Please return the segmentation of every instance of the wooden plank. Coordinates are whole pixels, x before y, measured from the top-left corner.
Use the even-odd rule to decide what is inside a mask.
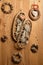
[[[43,5],[42,0],[39,2],[38,2],[40,13],[41,14],[39,19],[37,21],[33,21],[29,18],[28,14],[30,9],[31,9],[31,5],[33,2],[33,0],[12,0],[14,1],[10,0],[4,0],[0,1],[0,40],[3,35],[7,36],[7,39],[5,43],[4,44],[1,40],[0,43],[0,65],[16,65],[18,64],[14,64],[11,60],[11,57],[14,53],[19,52],[22,54],[22,60],[20,64],[17,65],[43,65],[43,35],[42,37],[43,33],[42,27],[43,29],[42,25],[43,27],[42,23],[43,25],[42,21],[43,22],[42,18],[43,20],[43,14],[42,13],[43,11],[42,6],[43,6],[42,3]],[[21,50],[21,51],[16,50],[15,45],[14,46],[15,42],[12,40],[11,35],[11,30],[14,16],[21,10],[23,10],[23,13],[24,11],[27,19],[31,20],[32,24],[32,29],[29,42],[26,46],[26,48]],[[13,7],[12,13],[10,14],[4,14],[1,9],[1,5],[4,3],[10,3]],[[38,46],[38,52],[34,54],[35,53],[32,53],[30,49],[31,49],[32,44],[37,44]],[[3,27],[5,24],[5,28]]]

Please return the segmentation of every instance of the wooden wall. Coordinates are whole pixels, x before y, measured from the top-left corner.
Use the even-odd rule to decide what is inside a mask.
[[[31,0],[0,0],[0,65],[16,65],[18,64],[14,64],[11,60],[11,58],[12,54],[18,52],[15,48],[14,44],[15,44],[11,37],[11,28],[14,16],[16,15],[16,13],[22,9],[25,13],[27,18],[28,18],[28,14],[31,7],[31,3],[32,4],[34,0],[33,1]],[[32,23],[32,29],[30,37],[29,42],[25,48],[26,49],[24,49],[20,51],[19,51],[22,55],[22,60],[20,64],[17,65],[43,65],[43,26],[42,28],[43,24],[42,26],[43,22],[43,2],[42,4],[43,1],[41,0],[39,1],[41,2],[38,1],[39,8],[40,12],[40,18],[36,21],[32,21],[29,17],[29,21],[30,19]],[[1,9],[1,5],[4,3],[7,3],[5,2],[11,3],[13,7],[13,10],[11,14],[4,14]],[[31,52],[30,47],[31,49],[32,44],[35,44],[33,43],[38,44],[38,50],[36,54],[35,52],[35,54]],[[7,39],[5,43],[1,42],[1,37],[4,35],[8,36],[7,37]],[[5,28],[4,27],[5,24]],[[3,30],[5,29],[5,31]],[[38,38],[38,42],[37,40]]]

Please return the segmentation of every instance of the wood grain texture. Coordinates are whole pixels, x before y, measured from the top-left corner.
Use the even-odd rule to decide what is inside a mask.
[[[15,44],[14,46],[15,42],[12,40],[11,35],[11,29],[14,16],[21,10],[23,10],[25,13],[27,20],[29,18],[30,21],[31,20],[32,23],[32,29],[30,37],[29,42],[23,50],[19,51],[21,53],[22,55],[22,60],[20,64],[17,65],[43,65],[43,26],[42,28],[43,24],[43,1],[41,0],[39,1],[41,2],[38,2],[40,13],[40,18],[36,21],[32,21],[32,20],[28,17],[29,10],[31,9],[31,4],[32,4],[34,0],[33,1],[31,0],[1,0],[0,3],[0,40],[2,36],[5,35],[7,36],[7,39],[5,43],[1,42],[1,39],[0,42],[0,65],[16,65],[18,64],[13,64],[12,60],[11,62],[11,57],[14,53],[18,52],[18,50],[15,49]],[[1,5],[4,3],[11,3],[13,7],[12,13],[10,14],[4,14],[1,10]],[[31,52],[30,47],[31,49],[32,44],[35,44],[33,43],[38,44],[38,52],[36,53],[35,54]],[[4,27],[3,26],[5,23],[5,30],[4,32]]]

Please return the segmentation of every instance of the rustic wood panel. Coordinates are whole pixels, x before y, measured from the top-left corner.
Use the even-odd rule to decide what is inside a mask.
[[[40,13],[41,14],[39,19],[37,21],[33,21],[28,17],[28,14],[31,7],[31,3],[32,4],[34,0],[1,0],[0,3],[0,65],[16,65],[18,64],[13,64],[11,60],[11,58],[12,54],[18,52],[15,48],[14,44],[15,44],[11,37],[11,30],[13,19],[17,12],[18,12],[22,9],[25,13],[27,18],[29,18],[29,20],[31,20],[32,24],[32,29],[30,37],[29,42],[26,47],[26,48],[20,51],[19,51],[22,55],[22,60],[20,64],[17,65],[43,65],[43,26],[42,28],[43,24],[42,26],[43,22],[42,24],[43,20],[43,7],[42,3],[43,5],[42,0],[39,1],[41,2],[38,2]],[[4,14],[1,10],[1,5],[6,2],[11,3],[13,7],[12,13],[10,14]],[[34,54],[35,53],[32,53],[30,49],[32,45],[33,44],[35,44],[33,43],[38,44],[38,52]],[[1,42],[1,37],[4,35],[8,36],[7,37],[7,39],[5,43]],[[3,27],[5,24],[5,30],[4,32],[4,27]],[[38,39],[38,40],[37,41],[37,39]]]

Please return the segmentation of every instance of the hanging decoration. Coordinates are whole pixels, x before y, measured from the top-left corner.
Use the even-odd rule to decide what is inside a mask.
[[[20,11],[14,18],[12,28],[12,34],[11,34],[13,39],[16,43],[14,44],[16,45],[18,49],[20,49],[24,48],[27,43],[28,43],[31,31],[32,25],[31,21],[25,18],[25,13],[24,13]]]
[[[9,3],[3,3],[1,7],[2,12],[6,14],[10,14],[12,12],[13,8],[11,4]],[[5,8],[8,7],[8,9]]]
[[[29,12],[29,16],[31,20],[35,21],[39,19],[40,17],[39,5],[38,5],[36,0],[34,0],[34,2],[31,6],[31,8]]]

